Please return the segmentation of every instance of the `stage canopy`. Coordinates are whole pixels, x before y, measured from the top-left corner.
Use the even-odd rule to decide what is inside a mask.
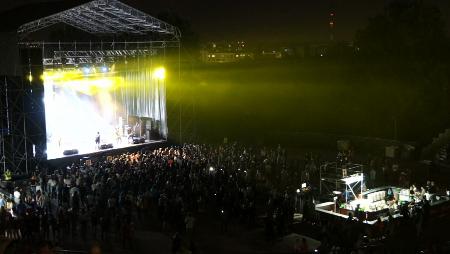
[[[84,31],[91,34],[102,35],[139,35],[144,36],[157,34],[166,35],[167,40],[173,40],[178,41],[181,35],[179,29],[176,27],[116,0],[95,0],[61,12],[24,24],[18,28],[18,34],[21,39],[26,38],[29,34],[59,23],[63,23]]]

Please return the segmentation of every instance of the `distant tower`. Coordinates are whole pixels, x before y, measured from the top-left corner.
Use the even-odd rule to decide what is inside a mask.
[[[330,3],[329,19],[329,23],[330,41],[334,41],[335,40],[335,36],[336,18],[336,8],[335,1],[333,0],[331,0]]]

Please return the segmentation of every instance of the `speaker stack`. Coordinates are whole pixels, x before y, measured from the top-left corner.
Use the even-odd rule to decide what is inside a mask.
[[[63,155],[65,155],[65,156],[78,154],[80,152],[76,149],[68,149],[70,150],[65,150],[63,151]]]
[[[111,149],[113,148],[113,144],[111,143],[107,144],[103,144],[99,146],[100,150]]]

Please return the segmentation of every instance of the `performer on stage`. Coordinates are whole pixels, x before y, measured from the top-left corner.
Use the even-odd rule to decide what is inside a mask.
[[[100,144],[100,134],[98,131],[97,134],[95,138],[95,142],[97,147],[98,148]]]
[[[119,127],[116,127],[115,132],[116,139],[116,143],[119,144],[122,142],[122,135],[121,135]]]
[[[140,136],[141,132],[140,127],[140,123],[138,122],[137,121],[133,128],[133,134],[139,134]]]

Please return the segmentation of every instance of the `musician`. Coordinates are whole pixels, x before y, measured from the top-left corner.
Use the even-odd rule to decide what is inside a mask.
[[[99,147],[100,143],[100,137],[101,139],[100,134],[98,131],[97,134],[95,138],[95,142],[97,147]]]
[[[120,132],[120,130],[118,127],[115,129],[116,143],[119,144],[122,142],[122,136]]]
[[[139,121],[138,123],[137,121],[133,128],[133,134],[138,135],[140,136],[141,134],[141,129]]]

